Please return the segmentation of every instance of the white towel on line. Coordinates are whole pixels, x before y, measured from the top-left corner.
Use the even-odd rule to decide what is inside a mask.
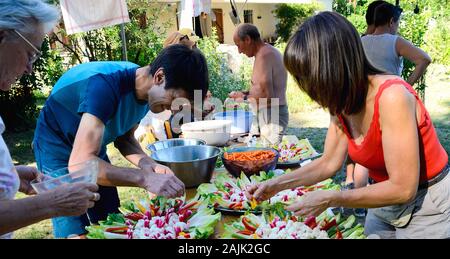
[[[91,30],[119,24],[126,23],[130,21],[127,7],[126,0],[61,0],[60,3],[63,17],[67,34],[71,34],[81,32],[85,32]]]

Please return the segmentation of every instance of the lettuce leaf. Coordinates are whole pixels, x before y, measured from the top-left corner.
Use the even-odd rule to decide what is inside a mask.
[[[134,212],[139,212],[139,209],[136,207],[134,202],[130,200],[122,202],[121,206],[118,210],[124,214],[126,214]]]
[[[237,186],[241,189],[245,189],[245,187],[251,185],[250,179],[242,172],[241,173],[241,174],[239,178],[237,180]]]
[[[123,214],[119,213],[113,213],[108,215],[106,220],[102,221],[99,221],[100,226],[125,226],[125,219]]]
[[[212,204],[217,203],[218,203],[220,207],[227,208],[228,208],[231,203],[231,201],[223,199],[223,197],[219,195],[215,195],[217,196],[212,196],[211,195],[210,200]]]
[[[202,183],[197,189],[197,193],[200,195],[207,195],[218,191],[218,187],[217,189],[216,185],[208,183]]]
[[[221,218],[221,213],[214,214],[214,209],[207,207],[207,204],[201,204],[196,212],[188,221],[190,232],[194,234],[194,238],[198,239],[207,238],[214,233],[214,228]]]
[[[232,177],[226,173],[219,173],[214,181],[215,186],[220,190],[225,190],[225,183],[231,184],[230,185],[234,188],[239,188]]]
[[[105,239],[104,231],[106,228],[106,227],[98,225],[93,225],[89,226],[86,226],[85,228],[88,232],[89,233],[85,236],[89,239]]]

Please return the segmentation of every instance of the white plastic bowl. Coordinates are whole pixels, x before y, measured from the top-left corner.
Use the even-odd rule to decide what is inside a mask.
[[[219,120],[227,120],[232,121],[231,132],[231,134],[239,134],[246,133],[250,132],[251,127],[253,118],[253,113],[242,110],[233,110],[231,111],[219,112],[214,114],[212,118]]]
[[[223,146],[229,141],[230,137],[232,121],[226,120],[207,120],[203,121],[200,121],[183,124],[181,128],[184,138],[191,138],[200,139],[205,141],[207,145]]]

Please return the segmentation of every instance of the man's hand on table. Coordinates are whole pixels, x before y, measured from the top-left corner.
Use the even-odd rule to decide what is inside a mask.
[[[151,163],[141,167],[145,174],[143,186],[146,190],[154,194],[171,198],[182,196],[185,192],[185,188],[184,183],[175,176],[171,169],[163,165],[155,163]]]

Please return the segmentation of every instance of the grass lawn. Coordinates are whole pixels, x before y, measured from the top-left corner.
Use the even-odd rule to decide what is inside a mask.
[[[450,153],[450,72],[447,68],[447,74],[442,67],[437,66],[433,66],[427,75],[426,106],[431,116],[438,133],[440,140],[449,155]],[[308,138],[314,147],[323,152],[323,143],[329,121],[329,116],[324,110],[317,109],[309,109],[305,112],[290,114],[290,123],[288,133],[296,135],[300,138]],[[34,158],[31,149],[31,143],[33,136],[33,131],[11,134],[5,134],[4,137],[15,163],[20,164],[34,164]],[[15,238],[39,239],[46,238],[52,238],[52,229],[50,220],[46,220],[21,229],[15,232]],[[142,189],[134,188],[118,187],[119,195],[122,200],[132,199],[137,197],[141,197],[147,193]],[[108,148],[108,154],[113,164],[120,166],[131,166],[128,162],[122,158],[118,151],[111,144]],[[26,196],[18,193],[17,198],[22,198]]]

